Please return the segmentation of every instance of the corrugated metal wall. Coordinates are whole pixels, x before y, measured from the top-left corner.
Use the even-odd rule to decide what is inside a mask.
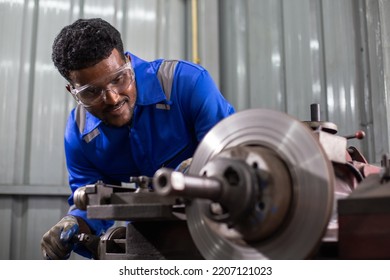
[[[384,82],[385,77],[384,70],[382,39],[389,27],[385,20],[386,10],[388,15],[389,1],[331,0],[310,0],[276,1],[259,0],[239,1],[220,1],[221,26],[225,29],[221,33],[221,69],[223,69],[221,87],[226,96],[237,105],[238,109],[260,107],[284,111],[301,120],[310,120],[310,103],[320,103],[322,110],[321,119],[333,122],[338,126],[340,135],[349,135],[362,128],[368,135],[364,142],[350,141],[350,144],[361,148],[371,162],[379,162],[383,153],[389,150],[388,129],[387,118],[389,105]]]
[[[341,135],[350,134],[359,129],[367,130],[368,136],[364,142],[350,142],[364,150],[371,162],[379,162],[381,155],[389,150],[389,111],[388,90],[390,83],[390,0],[198,0],[200,63],[208,69],[227,97],[239,110],[257,107],[284,111],[304,121],[310,118],[309,105],[315,102],[321,104],[321,117],[337,124]],[[116,26],[122,33],[126,48],[142,58],[151,59],[160,57],[191,59],[190,0],[0,0],[0,220],[0,259],[40,259],[39,243],[43,233],[67,211],[66,199],[69,193],[63,150],[63,132],[66,118],[74,103],[64,88],[65,82],[53,67],[50,57],[53,39],[62,27],[81,17],[102,17]]]

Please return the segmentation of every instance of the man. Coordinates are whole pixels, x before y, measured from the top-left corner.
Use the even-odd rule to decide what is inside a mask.
[[[68,26],[64,27],[54,41],[52,57],[54,64],[64,78],[70,83],[66,86],[78,104],[69,117],[64,138],[66,159],[72,193],[69,199],[70,209],[67,215],[43,236],[41,246],[44,259],[67,259],[72,251],[72,244],[62,241],[69,240],[76,232],[100,235],[113,224],[109,221],[88,220],[86,212],[73,207],[73,193],[78,187],[96,183],[99,179],[108,184],[118,184],[129,181],[130,176],[153,176],[156,170],[164,166],[174,168],[186,159],[191,158],[197,146],[206,133],[218,122],[234,112],[233,107],[224,99],[206,70],[198,65],[183,61],[171,61],[159,60],[147,62],[124,50],[120,34],[113,26],[101,19],[81,19]],[[73,249],[79,253],[86,256],[81,249]]]

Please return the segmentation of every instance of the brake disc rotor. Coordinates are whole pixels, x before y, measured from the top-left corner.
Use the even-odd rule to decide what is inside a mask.
[[[284,161],[291,175],[292,199],[286,220],[281,227],[269,238],[253,243],[246,242],[239,233],[223,224],[213,221],[207,217],[206,211],[209,211],[210,200],[195,199],[186,208],[187,220],[190,232],[198,249],[206,259],[301,259],[310,258],[317,248],[326,230],[332,211],[334,174],[332,166],[326,155],[312,131],[299,121],[284,113],[263,109],[250,109],[235,114],[221,121],[203,139],[195,153],[189,171],[189,175],[199,175],[202,168],[217,155],[226,149],[238,146],[260,146],[272,150]]]

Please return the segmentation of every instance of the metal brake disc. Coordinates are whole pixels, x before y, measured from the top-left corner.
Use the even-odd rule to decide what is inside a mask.
[[[202,168],[217,155],[227,149],[238,146],[260,146],[272,150],[284,161],[291,175],[292,195],[288,213],[282,226],[269,238],[253,243],[246,242],[235,229],[229,229],[225,224],[213,221],[206,214],[210,206],[210,200],[194,199],[186,209],[188,227],[196,245],[205,259],[301,259],[310,258],[317,248],[326,230],[332,210],[334,193],[333,189],[334,177],[333,167],[312,131],[299,121],[284,113],[265,109],[251,109],[239,112],[221,121],[203,139],[195,153],[189,171],[189,175],[199,175]]]

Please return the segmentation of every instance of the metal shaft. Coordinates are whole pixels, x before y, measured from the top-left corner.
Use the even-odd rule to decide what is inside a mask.
[[[312,104],[310,105],[311,117],[311,121],[320,121],[320,105],[318,104]]]
[[[185,175],[183,173],[175,171],[171,169],[165,168],[160,168],[155,174],[153,180],[153,185],[156,192],[162,195],[169,195],[185,197],[192,198],[203,198],[207,199],[216,200],[221,196],[222,192],[222,184],[219,180],[211,178],[206,177]]]

